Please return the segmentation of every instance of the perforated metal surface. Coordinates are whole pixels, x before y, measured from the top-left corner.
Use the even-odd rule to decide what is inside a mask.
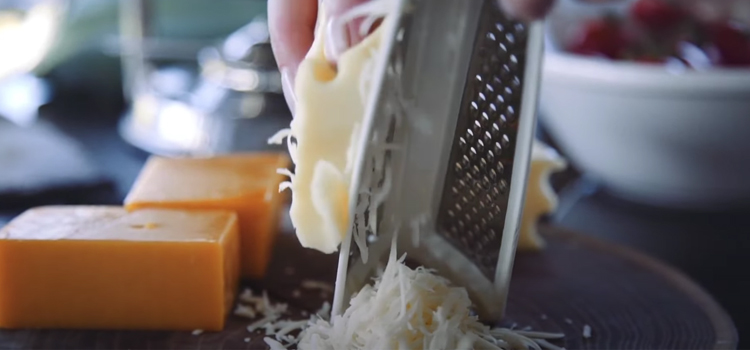
[[[521,104],[521,97],[527,37],[525,24],[507,19],[490,1],[485,1],[479,25],[473,54],[469,69],[451,154],[438,216],[438,231],[478,266],[489,279],[493,281],[500,248],[510,185]]]

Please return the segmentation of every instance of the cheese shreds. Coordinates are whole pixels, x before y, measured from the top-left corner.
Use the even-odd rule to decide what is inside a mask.
[[[435,274],[432,270],[421,268],[412,269],[403,263],[404,256],[397,260],[393,247],[385,270],[375,281],[374,285],[367,285],[353,297],[347,310],[341,315],[334,316],[330,321],[322,319],[312,320],[307,328],[301,334],[298,346],[299,350],[326,349],[354,349],[358,350],[373,349],[521,349],[558,349],[553,344],[543,340],[562,338],[562,334],[512,330],[504,328],[492,328],[481,323],[470,311],[472,304],[465,288],[452,286],[448,280]]]
[[[280,343],[278,341],[268,337],[266,337],[262,340],[269,346],[271,350],[286,350],[286,347]]]
[[[583,334],[582,334],[584,338],[590,338],[591,336],[592,331],[591,327],[587,324],[583,326]]]
[[[251,307],[247,305],[238,304],[234,312],[235,315],[252,319],[256,317],[257,315],[255,310]]]
[[[329,292],[331,293],[334,291],[333,286],[328,283],[319,281],[306,279],[301,282],[301,286],[306,289],[317,289],[325,292]]]

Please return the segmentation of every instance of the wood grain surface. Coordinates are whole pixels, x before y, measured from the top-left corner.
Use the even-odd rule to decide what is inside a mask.
[[[542,253],[520,253],[517,258],[505,324],[545,331],[564,332],[567,336],[556,344],[569,349],[735,349],[738,341],[732,321],[716,302],[698,286],[677,271],[641,254],[585,236],[546,226],[544,234],[550,244]],[[250,334],[244,329],[252,320],[231,316],[224,332],[193,335],[189,332],[23,330],[0,331],[0,349],[267,349],[260,331]],[[324,300],[330,300],[331,293],[323,289],[310,287],[305,281],[333,282],[336,257],[323,255],[299,247],[293,235],[281,235],[277,243],[269,277],[264,281],[247,285],[257,291],[266,290],[274,301],[289,303],[289,319],[302,319],[301,313],[316,311]],[[591,329],[591,337],[583,338],[583,329],[587,324]],[[295,289],[303,295],[295,298]]]

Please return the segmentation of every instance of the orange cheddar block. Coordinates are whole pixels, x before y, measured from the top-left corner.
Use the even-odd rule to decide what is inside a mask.
[[[107,329],[174,330],[221,330],[233,303],[239,278],[239,234],[236,214],[228,211],[201,211],[146,210],[128,214],[122,207],[102,206],[53,206],[31,209],[0,229],[0,328]]]
[[[220,156],[209,158],[166,158],[153,156],[147,162],[125,200],[126,210],[133,211],[146,208],[199,209],[223,209],[237,212],[240,226],[241,262],[241,273],[244,278],[259,279],[264,276],[270,258],[274,240],[278,226],[284,197],[278,190],[278,186],[285,178],[277,173],[277,168],[287,168],[290,164],[290,159],[284,153],[249,153]]]

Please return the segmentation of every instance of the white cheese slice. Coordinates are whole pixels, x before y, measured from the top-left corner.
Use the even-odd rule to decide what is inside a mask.
[[[361,43],[341,54],[335,67],[330,64],[324,55],[325,25],[318,25],[314,42],[304,61],[299,65],[294,89],[297,98],[296,113],[290,127],[291,142],[296,142],[296,147],[290,147],[296,167],[295,174],[291,180],[292,200],[290,216],[301,245],[327,253],[335,252],[345,235],[348,218],[348,191],[351,180],[352,156],[351,148],[358,143],[359,135],[357,131],[364,115],[364,99],[362,93],[367,88],[360,83],[367,80],[362,78],[380,43],[380,31],[376,30]],[[323,4],[320,5],[318,23],[325,23]]]

